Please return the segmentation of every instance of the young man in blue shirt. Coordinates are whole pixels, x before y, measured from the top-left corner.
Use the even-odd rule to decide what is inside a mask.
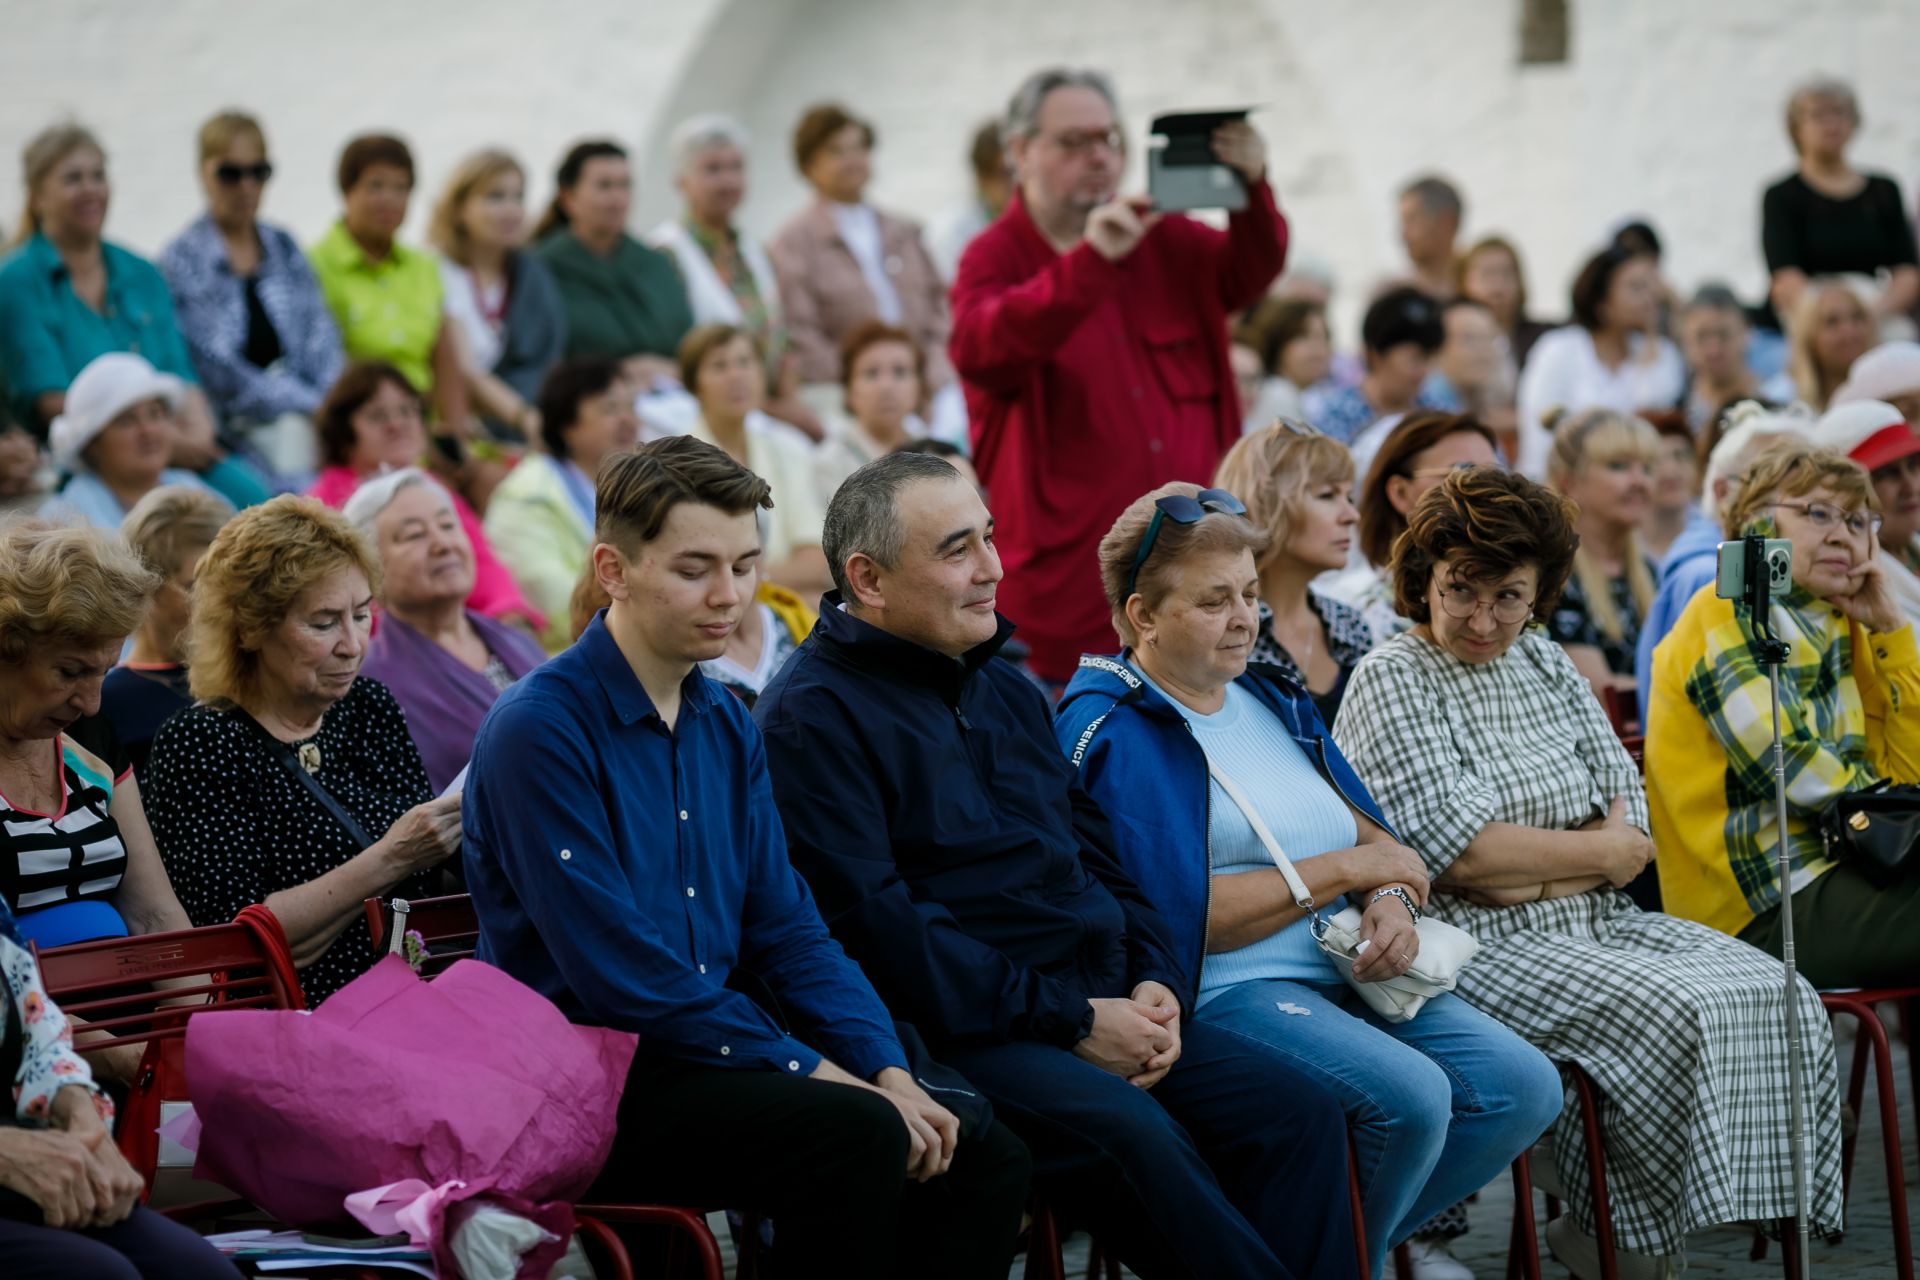
[[[480,955],[550,997],[574,1020],[639,1033],[640,1047],[621,1107],[617,1140],[595,1196],[759,1210],[774,1218],[782,1274],[1006,1276],[1027,1191],[1028,1155],[1019,1140],[984,1116],[962,1142],[959,1119],[918,1084],[885,1006],[828,932],[788,857],[759,733],[741,702],[701,675],[696,663],[719,656],[751,597],[761,548],[755,512],[771,504],[768,484],[710,445],[678,436],[609,459],[598,474],[593,569],[612,602],[575,645],[511,687],[492,708],[476,740],[463,806],[467,876],[481,924]],[[795,1029],[728,982],[738,969],[765,986]]]
[[[756,703],[791,855],[839,937],[895,1011],[982,1091],[1033,1151],[1035,1185],[1069,1221],[1090,1227],[1137,1275],[1341,1280],[1358,1272],[1347,1186],[1347,1129],[1339,1102],[1279,1051],[1186,1017],[1197,960],[1176,955],[1147,887],[1131,883],[1113,855],[1110,829],[1057,747],[1044,694],[997,654],[1013,629],[995,610],[1001,567],[990,516],[973,486],[940,458],[895,454],[866,465],[844,482],[829,505],[823,543],[839,592],[828,596],[817,627]]]

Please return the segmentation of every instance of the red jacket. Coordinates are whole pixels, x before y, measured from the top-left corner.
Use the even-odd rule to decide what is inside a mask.
[[[1287,230],[1268,185],[1260,183],[1224,233],[1182,216],[1166,216],[1124,260],[1109,262],[1084,243],[1061,255],[1043,237],[1018,199],[965,250],[952,291],[951,357],[967,395],[975,463],[988,489],[1006,574],[998,607],[1019,625],[1035,670],[1050,680],[1067,681],[1083,652],[1109,652],[1116,644],[1097,564],[1097,544],[1127,504],[1169,480],[1208,483],[1219,460],[1240,436],[1241,416],[1228,357],[1227,314],[1256,302],[1284,265]]]

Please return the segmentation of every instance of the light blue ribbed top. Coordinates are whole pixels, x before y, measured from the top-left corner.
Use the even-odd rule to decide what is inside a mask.
[[[1186,707],[1141,673],[1187,721],[1204,752],[1254,804],[1286,855],[1297,866],[1322,853],[1354,846],[1358,832],[1351,812],[1336,791],[1328,784],[1276,714],[1238,684],[1228,684],[1222,709],[1206,716]],[[1205,955],[1200,976],[1199,1006],[1227,987],[1251,980],[1284,979],[1325,984],[1340,981],[1302,919],[1260,940],[1234,950]],[[1271,857],[1233,799],[1210,777],[1210,835],[1214,875],[1275,869]]]

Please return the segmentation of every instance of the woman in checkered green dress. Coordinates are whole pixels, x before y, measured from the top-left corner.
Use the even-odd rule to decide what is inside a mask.
[[[1623,1260],[1622,1275],[1670,1275],[1690,1231],[1722,1222],[1787,1217],[1794,1213],[1782,976],[1778,961],[1717,931],[1638,908],[1619,891],[1652,857],[1642,781],[1582,676],[1539,626],[1568,574],[1576,542],[1566,501],[1522,477],[1484,466],[1452,475],[1416,507],[1391,568],[1400,610],[1418,625],[1374,650],[1353,675],[1334,735],[1405,841],[1424,855],[1435,880],[1434,910],[1479,938],[1483,950],[1461,975],[1459,993],[1515,1029],[1557,1062],[1578,1064],[1597,1082],[1616,1243],[1638,1257]],[[1831,1034],[1812,988],[1799,985],[1810,1105],[1809,1158],[1814,1231],[1841,1226],[1838,1108]],[[1577,1117],[1569,1107],[1555,1129],[1555,1158],[1573,1213],[1548,1228],[1553,1251],[1583,1276],[1592,1265],[1592,1215]]]

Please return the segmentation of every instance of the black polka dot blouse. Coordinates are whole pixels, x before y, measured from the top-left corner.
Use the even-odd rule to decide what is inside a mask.
[[[306,884],[362,851],[338,821],[274,757],[253,728],[230,708],[201,703],[173,715],[156,734],[142,791],[146,811],[174,891],[195,926],[229,922],[244,906],[264,902],[271,893]],[[322,754],[315,780],[377,841],[404,812],[431,798],[427,775],[400,708],[384,684],[362,675],[326,713],[311,742]],[[310,1008],[366,970],[375,958],[365,918],[356,911],[353,922],[300,977]],[[400,896],[430,896],[438,886],[436,871],[413,875],[390,891]]]

